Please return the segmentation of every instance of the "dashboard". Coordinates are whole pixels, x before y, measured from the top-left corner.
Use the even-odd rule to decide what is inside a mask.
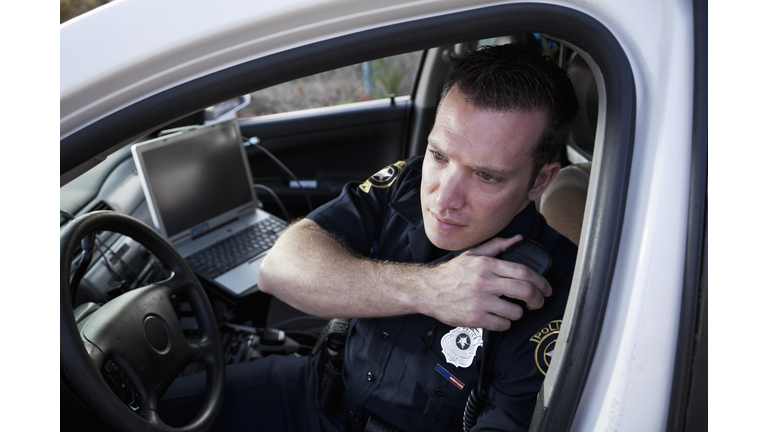
[[[61,188],[60,195],[61,206],[60,221],[62,227],[72,218],[91,211],[104,210],[111,210],[132,216],[151,226],[151,220],[139,179],[129,148],[125,148],[111,155],[102,163],[78,179]],[[128,290],[144,285],[162,276],[159,264],[142,246],[130,238],[109,233],[101,233],[95,237],[94,254],[90,269],[84,276],[75,300],[76,305],[88,302],[104,303]],[[77,257],[73,265],[73,271],[79,267],[81,257]]]
[[[258,291],[249,295],[237,298],[200,279],[213,306],[220,326],[226,364],[253,360],[272,354],[309,353],[327,320],[304,315],[274,298]],[[76,292],[74,303],[76,319],[81,320],[110,300],[136,288],[164,280],[171,275],[161,262],[139,243],[129,237],[103,231],[95,236],[92,257]],[[92,211],[110,210],[129,215],[153,227],[152,220],[138,173],[129,146],[114,153],[83,175],[60,189],[60,216],[61,228],[76,217]],[[174,299],[174,308],[187,338],[192,341],[199,337],[196,319],[188,303],[181,299]],[[283,330],[274,329],[270,325],[298,321],[299,325]],[[73,275],[82,263],[83,255],[79,250],[71,267]],[[203,365],[192,362],[182,374],[197,373]]]

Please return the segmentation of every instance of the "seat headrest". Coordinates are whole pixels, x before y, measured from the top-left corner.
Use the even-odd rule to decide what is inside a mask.
[[[544,216],[550,226],[578,245],[581,233],[592,162],[587,162],[566,167],[560,171],[541,197],[540,213]]]

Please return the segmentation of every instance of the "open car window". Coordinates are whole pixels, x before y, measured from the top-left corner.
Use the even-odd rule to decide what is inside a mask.
[[[422,53],[421,51],[382,58],[336,69],[293,80],[251,93],[251,103],[237,114],[241,117],[248,117],[290,112],[307,109],[333,106],[386,98],[411,95],[418,71]]]

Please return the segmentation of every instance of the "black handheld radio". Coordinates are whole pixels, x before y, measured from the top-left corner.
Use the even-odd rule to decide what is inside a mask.
[[[532,240],[523,240],[512,245],[498,256],[502,260],[524,264],[542,276],[550,268],[552,259],[550,252],[543,246]],[[493,332],[485,330],[483,338],[483,343],[480,362],[480,370],[477,385],[471,392],[466,403],[463,420],[463,426],[464,432],[469,432],[476,423],[485,402],[487,394],[483,378],[485,370],[485,354],[489,348]],[[506,300],[520,304],[520,301],[506,296],[500,296]]]

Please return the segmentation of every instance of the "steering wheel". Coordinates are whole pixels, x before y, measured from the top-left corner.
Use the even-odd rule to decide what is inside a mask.
[[[99,211],[80,216],[66,225],[60,233],[60,364],[76,393],[87,406],[115,429],[125,431],[206,431],[212,424],[222,404],[225,378],[223,354],[218,327],[212,307],[202,287],[190,268],[170,244],[152,228],[134,218],[111,211]],[[155,284],[130,291],[108,302],[78,324],[74,319],[70,289],[71,264],[78,245],[88,233],[110,231],[129,236],[143,245],[172,272],[171,277]],[[161,397],[185,366],[194,361],[201,361],[206,367],[206,393],[202,408],[189,424],[181,428],[172,428],[164,423],[156,411]],[[173,295],[183,295],[191,305],[203,337],[199,343],[193,344],[186,340],[171,303]],[[111,388],[117,388],[119,397]]]

